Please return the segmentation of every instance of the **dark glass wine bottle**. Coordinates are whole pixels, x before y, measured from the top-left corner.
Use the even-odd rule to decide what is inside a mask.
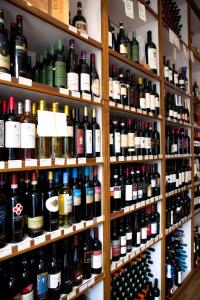
[[[100,274],[102,271],[102,244],[100,240],[99,241],[98,232],[98,227],[95,227],[94,230],[94,238],[92,244],[92,274]]]
[[[20,263],[20,279],[21,295],[21,299],[33,299],[34,297],[34,283],[32,271],[30,263],[30,260],[27,253],[22,256]]]
[[[91,87],[90,88],[91,91],[91,95],[94,99],[94,97],[99,97],[100,95],[100,87],[99,76],[96,69],[95,62],[95,55],[96,54],[92,53],[90,55],[90,83]]]
[[[90,93],[90,75],[89,66],[86,61],[86,52],[87,51],[83,50],[81,52],[81,58],[79,64],[79,88],[81,93]]]
[[[85,157],[89,157],[88,158],[92,157],[93,144],[91,143],[93,142],[92,135],[92,125],[89,121],[88,116],[88,109],[85,105],[84,110],[84,115],[83,119],[84,133],[85,141],[84,139],[85,147],[84,145],[85,151]]]
[[[91,270],[92,264],[91,266],[92,256],[92,250],[91,239],[89,233],[89,231],[85,231],[87,232],[84,234],[82,250],[83,252],[83,279],[88,279],[90,278],[92,273]]]
[[[10,73],[10,52],[9,45],[6,33],[5,34],[4,21],[4,12],[1,8],[0,10],[0,47],[0,72],[9,73]]]
[[[84,178],[83,192],[82,211],[82,219],[87,221],[88,220],[92,220],[93,218],[94,197],[94,187],[92,182],[90,181],[89,176],[89,167],[85,167],[84,171],[85,179]]]
[[[101,184],[99,180],[98,179],[98,171],[97,167],[93,167],[93,178],[94,194],[94,217],[102,216],[101,215]]]
[[[80,286],[83,280],[83,260],[81,251],[79,243],[78,236],[76,235],[74,236],[73,251],[73,285],[75,286]]]
[[[157,53],[156,46],[152,41],[152,33],[153,32],[149,31],[147,33],[147,42],[145,46],[146,59],[146,63],[149,65],[150,69],[153,73],[157,74]]]
[[[58,247],[56,243],[52,243],[50,248],[51,252],[50,253],[48,265],[48,299],[57,300],[59,300],[60,296],[61,282],[61,263],[60,259],[58,255]]]
[[[23,34],[23,19],[21,15],[17,15],[16,19],[17,23],[17,33],[14,42],[14,75],[17,79],[19,76],[26,77],[27,77],[27,41]]]
[[[69,294],[72,290],[73,284],[73,272],[72,251],[72,247],[71,240],[65,239],[67,240],[64,240],[62,251],[63,250],[62,258],[61,273],[61,295]]]
[[[35,298],[38,300],[47,300],[48,298],[48,267],[47,260],[45,256],[44,248],[42,246],[38,251],[34,265],[35,267],[35,284],[36,282],[35,289]]]
[[[73,180],[72,185],[73,209],[73,223],[78,223],[80,222],[82,218],[81,213],[81,185],[78,179],[78,170],[77,168],[73,168],[72,172],[72,176]]]
[[[77,2],[77,14],[78,15],[74,16],[73,21],[73,26],[75,26],[79,32],[84,34],[85,32],[86,34],[87,29],[87,25],[85,17],[82,14],[82,4],[81,2]]]
[[[72,91],[79,91],[79,79],[78,70],[78,66],[76,58],[76,56],[74,48],[74,41],[72,38],[69,42],[69,53],[67,61],[67,88]]]

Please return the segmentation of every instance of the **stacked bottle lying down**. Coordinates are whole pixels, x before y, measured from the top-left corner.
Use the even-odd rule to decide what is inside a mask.
[[[101,215],[101,184],[98,179],[97,171],[96,167],[92,168],[88,167],[82,168],[81,167],[70,170],[58,171],[41,172],[39,174],[33,171],[31,175],[27,172],[21,174],[20,178],[14,172],[5,180],[4,174],[0,173],[0,199],[1,211],[4,216],[0,224],[0,248],[5,246],[6,242],[19,242],[24,238],[25,233],[32,238],[43,234],[44,231],[52,231],[56,230],[60,227],[68,227],[75,223],[91,220]]]
[[[143,255],[140,256],[129,264],[122,268],[118,271],[113,274],[111,284],[112,288],[111,293],[111,299],[114,300],[123,300],[121,299],[127,300],[138,299],[155,300],[160,299],[160,291],[158,287],[158,279],[155,279],[154,287],[151,278],[155,276],[151,273],[151,263],[152,265],[151,256],[151,252],[156,250],[153,248],[149,248],[147,252],[146,250]]]
[[[11,260],[1,263],[0,268],[0,280],[1,284],[0,299],[41,299],[46,300],[48,299],[59,300],[60,296],[68,294],[72,291],[73,287],[79,287],[83,282],[83,280],[89,279],[94,274],[100,274],[102,271],[102,245],[98,237],[98,228],[94,228],[94,232],[87,231],[81,234],[70,237],[60,242],[54,243],[50,245],[42,247],[32,252],[29,252]]]

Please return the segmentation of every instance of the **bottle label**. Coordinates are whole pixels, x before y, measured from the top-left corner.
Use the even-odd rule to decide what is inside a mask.
[[[116,153],[120,153],[120,132],[115,132],[114,135],[115,143],[114,147],[115,145],[115,151]]]
[[[128,54],[128,49],[127,45],[121,44],[120,45],[120,54]]]
[[[84,129],[77,129],[77,154],[79,155],[84,154]]]
[[[114,186],[114,194],[113,195],[114,199],[121,199],[121,186]]]
[[[133,199],[134,201],[137,200],[137,186],[135,190],[133,190]],[[133,188],[134,188],[134,187],[133,186]]]
[[[48,293],[48,273],[46,272],[42,273],[37,275],[37,296],[43,297],[47,297]]]
[[[27,287],[22,289],[22,294],[20,300],[34,300],[34,297],[33,284],[29,284]]]
[[[35,148],[35,136],[36,128],[35,124],[31,123],[21,123],[21,148],[26,149],[24,148],[33,149]]]
[[[91,255],[91,251],[85,251],[83,257],[83,263],[90,264],[91,262],[92,256]]]
[[[81,189],[74,189],[73,192],[73,205],[76,206],[80,206],[81,204]]]
[[[67,124],[67,137],[73,137],[73,126],[68,126]]]
[[[94,202],[94,189],[93,188],[87,187],[86,190],[86,204],[90,204]]]
[[[169,70],[169,81],[172,81],[172,70]]]
[[[4,121],[2,120],[0,120],[0,148],[4,148]]]
[[[156,179],[151,179],[151,187],[154,188],[156,187]]]
[[[32,218],[28,217],[28,228],[31,229],[39,229],[43,227],[43,223],[44,219],[43,216],[36,216],[38,217],[34,217]]]
[[[165,78],[169,78],[169,70],[168,66],[165,66],[164,69],[164,76]]]
[[[100,83],[99,79],[92,79],[91,89],[91,93],[98,97],[100,96]]]
[[[5,147],[8,148],[20,148],[20,123],[18,122],[6,121],[5,124]]]
[[[87,27],[86,23],[80,20],[78,20],[75,22],[75,26],[80,33],[85,34],[86,34]]]
[[[79,91],[79,82],[78,73],[72,72],[68,72],[67,75],[67,88],[72,91]]]
[[[102,251],[101,249],[99,250],[92,251],[92,269],[98,269],[102,267]]]
[[[132,185],[126,185],[125,188],[125,200],[128,201],[132,201],[132,196],[133,192],[132,189]]]
[[[66,86],[66,63],[61,61],[56,61],[55,64],[55,86],[67,87]]]
[[[120,95],[122,96],[126,96],[127,94],[127,92],[126,87],[125,87],[121,85],[120,86]]]
[[[155,97],[155,107],[158,108],[160,107],[159,97]]]
[[[10,70],[10,55],[6,53],[5,54],[4,56],[1,52],[0,54],[0,69],[3,68],[9,70]]]
[[[178,271],[178,284],[181,284],[182,282],[182,272],[180,271]]]
[[[137,136],[135,136],[135,145],[136,149],[140,149],[141,147],[141,138]]]
[[[66,215],[72,212],[72,195],[66,194],[59,194],[58,198],[59,206],[59,215]]]
[[[140,108],[142,109],[146,109],[146,102],[145,98],[141,97],[140,98]]]
[[[151,138],[147,138],[149,137],[145,138],[145,148],[147,149],[151,149]]]
[[[125,236],[121,236],[120,239],[120,245],[122,246],[126,246],[127,242],[126,234]]]
[[[141,242],[141,233],[139,232],[138,231],[136,235],[136,240],[138,246]]]
[[[57,289],[61,284],[61,272],[59,272],[55,274],[48,274],[48,285],[49,289]]]
[[[141,199],[143,198],[143,189],[138,189],[138,198]]]
[[[128,147],[128,135],[126,134],[121,134],[121,147],[126,148]]]
[[[112,32],[109,31],[108,34],[108,44],[111,49],[112,47]]]
[[[155,96],[154,95],[150,95],[150,108],[151,110],[155,110]]]
[[[45,203],[46,209],[50,211],[51,212],[57,212],[59,209],[58,200],[58,196],[55,196],[48,198]]]
[[[129,148],[132,147],[134,148],[135,146],[135,134],[130,132],[128,134],[128,146]]]
[[[155,222],[156,223],[151,223],[151,233],[153,234],[157,234],[157,223]]]
[[[141,230],[141,239],[143,240],[147,239],[147,227],[143,227]]]
[[[81,73],[80,76],[80,90],[83,91],[90,91],[90,75],[86,73]]]
[[[150,69],[157,69],[157,52],[155,48],[148,48],[148,62]]]
[[[184,85],[184,79],[179,79],[179,83],[180,85]]]
[[[178,150],[178,145],[176,144],[172,144],[171,147],[171,152],[172,154],[177,152]]]
[[[126,235],[127,240],[131,240],[132,242],[132,232],[127,232]]]
[[[86,132],[86,154],[92,154],[92,131],[91,129],[87,129]]]
[[[112,243],[112,257],[116,257],[120,256],[120,240],[113,240]]]
[[[148,198],[151,198],[152,196],[152,188],[150,183],[147,188],[147,192]]]
[[[113,145],[113,141],[114,143],[113,138],[113,133],[110,133],[110,145]]]
[[[118,100],[120,99],[120,82],[117,80],[113,80],[113,90],[112,88],[113,92],[113,99]]]
[[[111,98],[112,100],[113,96],[113,81],[111,77],[109,77],[109,98]]]
[[[94,187],[94,201],[97,202],[101,201],[101,187]]]
[[[145,93],[145,97],[146,109],[150,109],[150,93]]]
[[[174,84],[177,85],[178,83],[178,74],[176,73],[174,73]]]
[[[100,153],[101,151],[101,133],[100,129],[95,129],[95,149],[97,153]]]

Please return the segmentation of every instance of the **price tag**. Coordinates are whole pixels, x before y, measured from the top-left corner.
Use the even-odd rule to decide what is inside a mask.
[[[83,284],[79,287],[79,292],[83,292],[86,288],[87,290],[88,284],[88,282],[87,282]]]
[[[57,229],[59,230],[54,230],[56,231],[51,232],[51,239],[54,239],[61,236],[61,229]]]
[[[119,156],[119,161],[124,161],[124,156]]]
[[[126,206],[124,209],[124,211],[125,213],[130,211],[130,206]]]
[[[145,22],[146,22],[146,10],[145,5],[144,5],[140,2],[138,0],[138,8],[139,18]]]
[[[24,85],[28,86],[32,86],[32,80],[31,79],[19,76],[18,81],[18,83]]]
[[[130,110],[130,106],[125,105],[124,108],[126,110]]]
[[[71,94],[73,97],[80,98],[80,92],[76,91],[72,91]]]
[[[77,28],[71,25],[68,25],[68,29],[73,32],[76,33],[77,33]]]
[[[140,247],[138,248],[137,249],[135,253],[136,255],[140,253]]]
[[[174,33],[169,27],[169,42],[172,44],[174,44]]]
[[[73,232],[73,226],[71,226],[67,228],[64,228],[64,235],[66,235]]]
[[[136,206],[136,208],[139,208],[140,207],[140,203],[137,203]]]
[[[149,116],[153,116],[153,113],[151,112],[149,112]]]
[[[133,160],[137,160],[137,156],[133,156],[132,158]]]
[[[142,110],[137,108],[137,112],[141,114],[142,114]]]
[[[70,165],[75,165],[76,163],[76,158],[67,158],[67,164]]]
[[[8,163],[8,168],[22,168],[22,161],[20,160],[9,160]]]
[[[85,100],[91,101],[91,95],[87,93],[82,93],[82,98]]]
[[[101,103],[101,98],[99,97],[94,96],[93,99],[94,102],[97,103]]]
[[[85,222],[86,226],[87,227],[92,226],[94,224],[94,220],[90,220]]]
[[[104,216],[100,216],[96,218],[97,220],[97,222],[101,222],[104,221]]]
[[[93,286],[91,285],[95,284],[95,277],[91,278],[88,282],[88,287]]]
[[[21,251],[30,247],[30,240],[31,239],[27,238],[26,239],[19,243],[18,243],[17,247],[18,245],[18,251]]]
[[[136,110],[136,108],[135,107],[131,107],[131,111],[135,112]]]
[[[69,90],[64,88],[59,88],[59,92],[60,94],[69,95]]]
[[[25,162],[25,167],[37,167],[37,159],[26,159]]]
[[[140,206],[144,206],[145,205],[145,201],[141,201],[143,202],[140,202]]]
[[[109,106],[114,107],[115,107],[115,102],[111,101],[109,101]]]
[[[40,166],[46,166],[44,167],[48,166],[51,166],[52,165],[52,161],[50,157],[49,159],[40,159]]]
[[[162,154],[160,154],[158,155],[159,159],[162,159],[163,158]]]
[[[154,158],[153,155],[149,155],[149,159],[153,159]]]
[[[119,103],[117,105],[118,108],[123,109],[123,105]]]
[[[65,158],[55,158],[55,165],[65,165]]]
[[[34,238],[34,245],[37,245],[45,242],[46,240],[46,235],[44,234],[42,235],[41,235],[37,237]]]
[[[86,164],[86,157],[81,157],[79,158],[78,159],[78,164]]]
[[[12,254],[12,248],[10,244],[0,249],[0,258],[2,258]]]
[[[124,2],[125,6],[125,12],[126,16],[132,19],[134,19],[134,15],[133,2],[130,0],[125,0],[125,4]]]
[[[67,295],[67,300],[69,300],[76,296],[77,292],[77,291],[75,288],[72,292]]]
[[[147,112],[146,111],[142,111],[143,114],[146,115],[147,115]],[[150,114],[150,113],[149,112],[149,114]]]
[[[110,157],[110,162],[116,162],[116,158],[117,157],[114,156]]]
[[[0,161],[0,169],[4,169],[5,167],[5,162],[4,161]]]
[[[192,51],[190,49],[190,57],[193,64],[194,64],[194,56]]]
[[[81,221],[83,222],[81,222],[77,224],[75,224],[75,226],[76,230],[80,230],[80,229],[84,228],[85,224],[85,222]]]
[[[129,255],[124,258],[124,262],[126,263],[130,260],[130,256]]]
[[[143,160],[143,156],[142,155],[138,155],[138,160]]]
[[[132,156],[127,156],[126,159],[127,161],[131,161],[132,160]]]
[[[2,80],[6,81],[11,82],[11,74],[0,72],[0,80]]]
[[[84,33],[80,33],[80,34],[83,38],[88,39],[88,34]]]
[[[96,163],[102,163],[103,161],[103,157],[96,157]]]
[[[149,158],[149,155],[145,155],[144,158],[146,160],[150,159]]]
[[[135,204],[132,204],[130,208],[131,211],[135,210]]]

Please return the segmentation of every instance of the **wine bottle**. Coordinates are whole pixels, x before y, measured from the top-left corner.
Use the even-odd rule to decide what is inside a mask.
[[[78,286],[82,284],[83,278],[83,260],[79,244],[78,236],[76,235],[74,236],[73,249],[73,284],[74,286]]]
[[[6,194],[5,183],[2,172],[0,175],[0,248],[2,248],[5,246],[6,242],[6,233],[7,215],[7,206],[8,200]]]
[[[73,123],[70,117],[69,105],[65,105],[64,110],[66,117],[66,122],[67,130],[66,135],[67,136],[63,137],[62,144],[63,149],[62,152],[64,157],[66,158],[70,158],[74,157],[74,140],[73,142],[74,136],[74,132]]]
[[[17,15],[16,19],[17,25],[16,35],[14,41],[14,75],[17,79],[19,76],[26,77],[27,77],[27,41],[23,34],[23,19],[21,15]]]
[[[101,96],[100,95],[100,86],[99,77],[96,69],[95,62],[95,55],[96,54],[92,53],[90,55],[90,81],[91,87],[90,85],[91,94],[92,98],[97,97]]]
[[[102,244],[100,240],[99,241],[98,232],[98,227],[95,227],[94,230],[94,238],[92,244],[92,274],[100,274],[102,271]]]
[[[73,19],[73,26],[75,26],[80,33],[85,34],[87,31],[87,25],[85,17],[82,14],[82,4],[81,2],[77,2],[77,14]]]
[[[85,152],[85,156],[89,158],[92,157],[93,142],[92,135],[92,126],[88,119],[88,109],[85,105],[84,110],[84,116],[83,120],[84,132],[85,141],[84,139],[85,146],[84,144]]]
[[[42,246],[41,249],[40,247],[36,256],[35,267],[35,284],[36,282],[35,289],[35,298],[38,300],[47,300],[48,298],[48,267],[47,260],[44,253],[44,249]]]
[[[93,157],[100,157],[101,151],[101,132],[100,127],[96,120],[96,110],[94,107],[92,110],[92,120],[91,124],[92,128],[92,149]]]
[[[116,221],[114,221],[112,228],[111,236],[112,252],[112,261],[114,262],[119,260],[120,256],[120,237],[118,232],[117,227]]]
[[[8,297],[8,299],[20,299],[21,297],[19,281],[18,275],[16,271],[16,261],[14,260],[9,260],[8,265],[8,271],[6,277],[6,286],[5,290],[6,294],[6,297]],[[5,298],[5,295],[4,296]]]
[[[120,28],[118,37],[117,42],[117,51],[121,54],[126,57],[128,57],[128,50],[127,39],[124,33],[123,23],[124,22],[120,21],[119,26]]]
[[[61,40],[58,40],[55,45],[55,62],[54,79],[54,86],[56,87],[60,87],[65,88],[66,86],[66,65],[64,53],[64,48]]]
[[[83,239],[83,279],[88,279],[90,278],[92,273],[91,270],[92,264],[91,266],[92,256],[92,247],[90,238],[89,233],[87,230]]]
[[[74,132],[74,145],[75,153],[76,157],[83,157],[85,153],[85,137],[84,126],[82,122],[80,122],[79,117],[79,111],[77,107],[75,110],[75,115]]]
[[[97,167],[93,167],[93,178],[94,194],[94,217],[98,217],[101,216],[101,184],[99,180],[98,179],[98,171]]]
[[[72,247],[71,240],[65,239],[63,245],[63,249],[61,269],[61,296],[67,294],[68,294],[72,291],[73,285],[73,271],[72,252]]]
[[[52,155],[51,155],[53,159],[62,157],[62,137],[52,136],[51,140],[52,144]],[[57,102],[53,102],[52,105],[52,111],[53,113],[57,113],[58,111],[58,104]]]
[[[54,299],[59,300],[60,296],[61,282],[61,264],[60,259],[58,256],[58,248],[56,243],[52,243],[50,249],[51,250],[48,265],[48,299]]]
[[[79,81],[78,68],[75,51],[74,48],[74,41],[72,38],[69,42],[69,53],[67,61],[67,88],[72,91],[79,91]]]
[[[72,171],[72,175],[73,181],[72,186],[72,190],[73,208],[73,223],[78,223],[80,222],[82,218],[81,213],[81,185],[78,179],[78,170],[77,168],[73,168]]]
[[[149,65],[150,69],[153,73],[157,74],[157,53],[156,46],[152,41],[152,33],[153,32],[149,31],[147,33],[147,42],[145,46],[146,59],[146,63]]]
[[[137,40],[136,39],[136,32],[134,31],[133,30],[132,35],[131,47],[132,53],[131,60],[137,63],[139,63],[139,44]]]
[[[81,52],[81,58],[79,64],[79,89],[81,93],[90,93],[90,76],[89,67],[86,61],[86,52],[87,51],[83,50]]]
[[[0,72],[9,73],[10,73],[10,52],[9,45],[6,33],[5,34],[4,21],[4,12],[1,8],[0,11],[0,21],[1,19],[0,26],[0,42]]]
[[[34,297],[34,287],[33,276],[30,264],[30,261],[27,254],[24,254],[20,262],[20,277],[21,295],[21,299],[33,299]]]
[[[83,187],[83,192],[82,211],[82,219],[85,220],[92,220],[93,218],[94,199],[94,187],[92,182],[90,181],[89,176],[89,167],[85,167],[84,170],[84,175],[85,175]]]

